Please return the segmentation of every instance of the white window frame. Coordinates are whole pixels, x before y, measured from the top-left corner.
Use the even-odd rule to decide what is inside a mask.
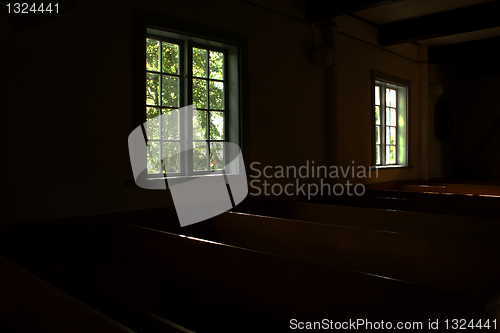
[[[409,167],[409,105],[410,83],[409,81],[386,74],[372,71],[372,105],[373,123],[373,164],[378,168],[386,168]],[[391,107],[386,102],[386,88],[396,92],[396,103],[395,108]],[[394,145],[388,143],[388,129],[392,127],[396,132],[396,141]],[[389,163],[387,146],[395,146],[395,159],[394,163]],[[396,110],[396,124],[392,124],[389,118],[388,110],[392,108]],[[376,123],[376,111],[378,105],[379,109],[379,124]],[[377,161],[377,145],[380,150],[380,161]],[[379,97],[376,96],[376,87],[379,87]],[[377,141],[377,126],[379,126],[379,137]],[[377,99],[380,103],[377,105]]]
[[[241,117],[240,102],[239,51],[237,46],[197,37],[154,28],[147,28],[147,37],[177,44],[180,49],[180,71],[178,76],[180,81],[179,98],[179,108],[193,104],[192,92],[190,88],[192,83],[191,58],[190,53],[193,47],[199,47],[224,53],[224,103],[224,140],[220,141],[240,144],[240,127]],[[221,174],[223,170],[210,170],[210,156],[208,151],[207,171],[193,171],[193,161],[192,150],[194,141],[192,135],[192,113],[185,113],[186,117],[179,119],[179,142],[183,151],[188,151],[189,153],[180,155],[179,168],[179,173],[164,173],[163,163],[161,173],[148,173],[148,179],[152,179],[178,177],[182,178],[196,176]],[[231,170],[226,170],[226,173],[238,174],[240,166],[237,166]],[[213,140],[209,136],[206,141],[209,148],[211,142],[218,142],[218,140]],[[164,141],[160,134],[160,139],[154,141]],[[224,158],[229,155],[224,150]],[[207,115],[211,112],[207,109]],[[161,161],[161,147],[160,156]]]

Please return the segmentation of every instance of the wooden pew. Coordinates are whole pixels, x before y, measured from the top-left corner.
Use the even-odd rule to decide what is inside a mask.
[[[228,212],[202,223],[186,228],[178,228],[170,231],[273,254],[335,267],[341,267],[380,275],[472,295],[485,303],[498,289],[496,282],[500,275],[500,269],[496,263],[500,257],[498,238],[500,227],[495,219],[489,219],[394,211],[301,203],[293,203],[268,200],[259,202],[261,213],[253,207],[246,207],[247,211],[252,211],[260,215],[273,215],[278,218]],[[136,223],[161,230],[170,230],[159,223],[147,223],[136,221]],[[153,221],[160,221],[162,216],[151,217]]]
[[[404,319],[408,314],[480,317],[484,306],[491,296],[497,293],[498,270],[497,266],[498,248],[487,242],[466,241],[443,234],[443,239],[424,232],[404,233],[371,228],[366,230],[338,225],[343,224],[372,223],[373,210],[365,211],[348,207],[322,207],[313,204],[295,205],[286,204],[289,209],[295,209],[306,221],[292,220],[227,213],[208,221],[184,228],[176,227],[172,209],[97,217],[92,224],[86,219],[72,231],[63,232],[62,223],[46,230],[41,226],[36,234],[44,237],[33,237],[24,244],[39,242],[47,251],[46,255],[37,254],[25,262],[32,265],[38,260],[38,269],[44,274],[43,268],[48,261],[55,268],[47,275],[60,283],[64,277],[78,278],[64,271],[76,267],[84,273],[85,280],[64,287],[81,289],[79,295],[95,293],[94,301],[109,298],[124,305],[161,318],[167,318],[190,329],[205,328],[220,329],[251,321],[281,330],[293,314],[302,318],[319,318],[333,314],[338,318],[362,317]],[[66,266],[80,249],[67,245],[76,241],[79,235],[85,235],[85,255],[78,257],[79,266]],[[184,237],[133,225],[147,222],[151,219],[156,225],[174,229]],[[230,246],[188,238],[188,234],[236,245]],[[221,323],[224,312],[240,319],[228,326]],[[400,216],[395,221],[416,215]],[[380,224],[388,215],[380,215]],[[312,218],[330,218],[312,222]],[[129,222],[107,222],[111,220]]]
[[[493,183],[463,182],[421,182],[414,181],[407,183],[373,184],[367,185],[366,197],[384,197],[423,200],[435,202],[446,202],[464,205],[468,205],[475,211],[491,208],[499,209],[500,203],[500,197],[490,195],[500,191],[500,183]],[[460,214],[467,211],[461,210]]]
[[[341,206],[328,204],[320,204],[305,202],[289,202],[268,198],[257,198],[245,202],[241,205],[236,207],[233,211],[246,213],[254,215],[259,215],[327,224],[350,227],[418,235],[457,239],[469,241],[485,242],[495,244],[499,241],[497,236],[500,232],[500,223],[498,223],[498,214],[491,218],[437,214],[422,212],[410,212],[391,209]]]
[[[430,193],[441,193],[446,194],[446,193],[458,195],[486,196],[491,196],[500,197],[500,189],[496,186],[492,186],[488,187],[484,186],[479,187],[470,185],[465,185],[461,186],[448,184],[441,184],[419,185],[413,185],[400,184],[396,188],[400,190],[417,192]]]
[[[2,227],[0,233],[0,253],[7,256],[13,260],[0,256],[0,320],[0,332],[7,332],[140,332],[151,333],[170,332],[186,333],[191,331],[166,319],[138,308],[92,294],[87,287],[88,269],[96,259],[105,256],[102,242],[106,224],[102,220],[129,218],[139,216],[135,214],[115,214],[102,216],[23,223]]]
[[[415,197],[411,195],[407,195],[407,191],[370,191],[363,196],[359,197],[348,197],[346,196],[334,198],[318,198],[310,203],[314,203],[358,207],[399,210],[404,211],[411,211],[438,214],[490,218],[497,218],[500,214],[500,198],[493,198],[497,200],[494,205],[483,202],[474,202],[466,200],[442,200],[444,199],[462,197],[462,196],[426,193],[416,193],[423,195],[419,197]],[[476,197],[475,198],[483,199],[484,197]],[[400,192],[396,196],[394,192]]]
[[[4,257],[0,256],[0,317],[11,327],[13,332],[21,333],[44,332],[58,333],[79,332],[86,333],[90,332],[101,333],[133,333],[134,331],[106,316],[51,285]]]
[[[361,229],[335,225],[265,217],[233,213],[227,213],[213,219],[214,227],[217,231],[217,241],[260,251],[336,267],[342,267],[417,283],[474,295],[485,302],[496,292],[500,293],[500,289],[496,282],[500,277],[500,267],[496,264],[500,255],[500,248],[498,244],[490,244],[429,236],[407,234],[376,230]]]
[[[223,302],[269,318],[278,319],[276,329],[263,331],[287,331],[290,319],[313,320],[328,318],[339,320],[362,318],[377,320],[427,320],[431,318],[444,318],[448,316],[481,317],[483,308],[473,303],[470,298],[460,294],[380,276],[270,254],[174,234],[128,224],[116,224],[112,226],[108,234],[108,256],[104,258],[91,277],[90,288],[127,303],[132,303],[151,308],[155,311],[161,311],[161,307],[157,305],[162,299],[168,299],[172,290],[169,285],[180,286],[192,291],[195,295],[204,295],[206,309],[216,302]],[[213,313],[215,323],[219,321],[221,332],[231,328],[222,324],[227,320],[227,313]],[[234,331],[242,332],[241,327],[233,327]],[[140,281],[149,281],[147,287]],[[184,297],[190,298],[190,294],[185,292]],[[189,318],[190,310],[187,306],[186,311]],[[190,321],[197,322],[195,315]]]
[[[463,195],[451,195],[439,193],[428,193],[399,190],[371,189],[367,190],[367,196],[371,197],[372,196],[381,197],[396,198],[411,199],[442,202],[448,202],[460,204],[467,204],[476,205],[479,207],[494,207],[498,208],[499,204],[500,198],[492,197],[469,196]]]
[[[24,263],[34,265],[43,274],[60,283],[66,278],[75,280],[63,285],[79,295],[92,295],[86,303],[94,305],[107,298],[112,301],[102,311],[115,307],[112,303],[117,302],[125,309],[135,309],[150,317],[132,320],[140,327],[156,315],[193,330],[225,331],[230,330],[244,332],[237,323],[252,323],[247,332],[263,331],[258,327],[265,327],[274,332],[288,329],[288,321],[294,317],[303,320],[312,319],[372,318],[376,320],[395,320],[457,316],[480,318],[485,300],[495,290],[492,281],[497,282],[496,265],[483,280],[455,265],[458,260],[446,263],[466,242],[439,242],[427,237],[342,227],[332,224],[267,218],[231,213],[221,215],[218,219],[175,230],[185,233],[209,235],[213,239],[236,241],[237,247],[199,240],[134,225],[150,219],[171,226],[172,216],[168,217],[168,209],[155,212],[111,215],[92,218],[93,223],[84,218],[81,225],[66,228],[56,224],[47,230],[42,227],[26,243],[39,243],[40,248],[34,247],[17,258],[30,257]],[[496,252],[488,253],[479,246],[469,246],[456,253],[468,265],[478,257],[478,272],[485,272],[484,263],[496,258]],[[65,264],[70,259],[77,259],[80,275],[64,272],[75,267]],[[423,282],[429,273],[433,277],[444,273],[442,280],[428,284]],[[405,282],[394,275],[405,274],[410,277]],[[411,278],[413,273],[422,280],[416,284]],[[442,286],[447,277],[452,287]],[[84,235],[85,242],[78,240],[77,234]]]

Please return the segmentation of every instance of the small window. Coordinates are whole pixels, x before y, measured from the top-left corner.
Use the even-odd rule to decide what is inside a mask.
[[[381,167],[399,167],[408,165],[408,103],[409,83],[405,84],[399,83],[405,80],[395,78],[391,81],[382,78],[379,75],[375,77],[373,87],[374,96],[373,100],[374,110],[374,165]]]
[[[239,144],[240,126],[239,59],[237,46],[177,33],[152,28],[148,28],[146,38],[146,60],[144,66],[146,72],[145,91],[145,121],[149,121],[145,129],[148,137],[147,148],[147,165],[149,178],[199,175],[223,172],[226,142]],[[193,104],[197,110],[189,113],[180,113],[177,109]],[[185,156],[178,152],[190,152]]]

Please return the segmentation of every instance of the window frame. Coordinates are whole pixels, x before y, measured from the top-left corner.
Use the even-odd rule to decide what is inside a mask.
[[[237,100],[232,102],[233,110],[224,114],[224,141],[239,144],[245,162],[249,159],[244,157],[248,154],[248,102],[248,44],[248,40],[246,36],[199,25],[195,23],[186,22],[156,14],[134,11],[133,16],[132,32],[133,38],[133,129],[147,121],[145,109],[146,105],[146,38],[150,36],[156,39],[177,44],[181,43],[185,46],[180,54],[193,47],[199,46],[205,49],[227,52],[227,48],[221,48],[217,45],[225,45],[232,48],[236,54],[237,63],[232,70],[236,72],[237,82],[228,82],[227,85],[236,90]],[[192,104],[192,93],[188,88],[188,82],[193,78],[191,66],[183,71],[180,70],[179,108]],[[222,171],[212,171],[209,166],[208,171],[193,171],[192,160],[186,162],[189,166],[189,172],[184,173],[179,164],[179,174],[172,174],[168,173],[168,177],[187,177],[203,175],[214,175]],[[192,55],[184,54],[184,59],[180,61],[180,67],[185,62],[192,61]],[[166,35],[159,35],[151,33],[151,29],[164,31]],[[224,90],[224,104],[226,109],[229,104],[227,94]],[[165,178],[166,174],[148,174],[156,178]],[[230,124],[232,117],[236,117],[236,121]],[[224,69],[224,76],[226,76],[228,65]],[[208,137],[206,142],[216,141]],[[207,161],[210,167],[210,155]],[[162,73],[160,68],[160,81]],[[185,38],[174,37],[177,35]]]
[[[411,168],[410,159],[410,111],[411,81],[388,74],[372,70],[371,77],[371,86],[372,142],[372,164],[377,168]],[[386,116],[385,89],[388,88],[396,90],[396,127],[396,134],[395,155],[396,164],[387,164],[385,159],[386,155],[386,127],[389,126],[385,120]],[[380,164],[376,164],[376,149],[377,145],[376,136],[376,123],[375,108],[376,104],[375,91],[376,86],[381,86],[380,101],[380,150]]]
[[[163,84],[162,75],[175,76],[179,78],[179,95],[178,108],[185,104],[186,77],[182,74],[186,71],[184,61],[179,61],[179,74],[174,75],[174,74],[163,72],[162,68],[161,57],[162,42],[164,42],[179,45],[179,57],[180,59],[184,58],[185,49],[181,46],[184,42],[181,40],[158,35],[154,35],[148,32],[145,38],[151,38],[159,41],[160,48],[159,49],[160,56],[159,61],[159,71],[156,72],[145,69],[146,75],[152,73],[159,76],[159,90],[158,94],[159,104],[152,106],[145,103],[145,108],[151,107],[159,109],[159,115],[163,114],[161,109],[174,109],[177,107],[166,107],[162,105],[162,86]],[[163,142],[169,142],[174,141],[178,142],[180,149],[182,149],[183,141],[185,141],[182,136],[181,131],[179,131],[179,138],[176,140],[163,140],[161,130],[159,134],[159,139],[150,141],[158,141],[159,143],[160,164],[163,171],[163,160],[161,159]],[[183,162],[179,160],[179,173],[169,173],[169,176],[179,176],[183,174],[182,169]],[[148,176],[159,177],[164,173],[150,174],[148,173]],[[179,128],[183,127],[182,121],[179,118]],[[144,121],[148,121],[146,116]]]
[[[188,51],[194,48],[202,48],[208,51],[214,51],[223,53],[226,64],[224,65],[223,72],[224,80],[218,80],[210,79],[208,72],[206,78],[195,77],[192,71],[192,66],[189,66],[187,73],[187,86],[192,85],[192,80],[196,78],[206,80],[208,84],[207,97],[207,108],[201,108],[196,110],[207,111],[207,140],[202,140],[192,139],[191,142],[207,142],[208,156],[208,171],[196,171],[191,168],[188,175],[201,175],[209,173],[215,174],[223,172],[220,170],[210,170],[210,142],[233,142],[238,144],[239,138],[231,138],[228,134],[228,128],[235,125],[230,120],[231,110],[228,110],[230,96],[232,93],[230,90],[229,77],[230,73],[228,69],[229,57],[229,53],[228,49],[209,45],[194,41],[188,41],[187,44],[188,53],[187,54],[187,63],[192,65],[192,53]],[[214,109],[210,108],[210,95],[209,91],[210,87],[210,81],[223,81],[224,87],[223,104],[224,106],[222,110]],[[212,139],[210,131],[210,116],[212,111],[217,112],[224,112],[224,128],[223,139],[221,140]],[[187,89],[187,97],[188,101],[186,105],[194,104],[192,93],[192,89]],[[239,121],[236,121],[236,126],[239,126]],[[192,160],[187,164],[193,165]],[[209,57],[208,59],[207,66],[209,66]]]

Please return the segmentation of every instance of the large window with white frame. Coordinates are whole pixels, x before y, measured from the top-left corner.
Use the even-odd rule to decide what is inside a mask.
[[[395,78],[391,81],[380,77],[384,75],[374,76],[373,89],[374,121],[374,162],[376,166],[383,167],[395,167],[408,166],[408,107],[409,83],[404,80]]]
[[[150,178],[161,176],[186,176],[219,173],[224,169],[225,147],[224,142],[239,143],[240,104],[238,63],[239,59],[237,46],[163,30],[148,28],[146,39],[146,61],[144,65],[146,70],[146,103],[145,107],[148,141],[147,167]],[[179,113],[178,108],[192,104],[197,108],[194,113]],[[156,120],[159,115],[163,121]],[[179,154],[180,150],[188,154]]]

